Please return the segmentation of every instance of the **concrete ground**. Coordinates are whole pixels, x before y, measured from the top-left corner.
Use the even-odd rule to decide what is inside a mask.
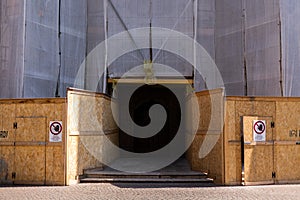
[[[300,199],[300,185],[283,185],[261,186],[220,187],[206,186],[194,184],[172,184],[156,183],[149,184],[145,183],[141,184],[135,183],[116,183],[112,184],[106,183],[101,183],[99,184],[82,184],[66,187],[0,187],[0,199],[18,199],[22,200],[47,199],[76,199],[80,200],[85,199],[106,199],[110,200],[119,199],[124,199],[128,200],[135,199],[152,199],[156,200],[179,199],[179,200],[186,199],[253,199]]]

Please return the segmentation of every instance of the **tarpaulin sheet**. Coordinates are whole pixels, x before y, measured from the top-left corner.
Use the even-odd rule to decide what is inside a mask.
[[[299,65],[300,57],[300,26],[298,22],[300,15],[300,5],[299,0],[171,0],[40,0],[0,0],[0,7],[1,11],[0,16],[0,98],[46,97],[65,96],[67,87],[72,87],[82,65],[82,89],[93,89],[96,82],[98,91],[103,91],[106,81],[104,77],[85,63],[86,56],[98,45],[113,35],[135,28],[150,27],[160,27],[180,32],[195,40],[202,45],[214,61],[222,76],[227,95],[256,96],[300,96],[300,69]],[[185,76],[194,77],[196,91],[206,90],[206,78],[193,70],[193,66],[181,57],[160,49],[151,49],[147,48],[130,52],[120,57],[108,66],[97,66],[104,70],[108,67],[108,77],[114,78],[120,77],[136,66],[142,65],[152,58],[153,62],[172,67]],[[156,72],[156,76],[174,76],[173,72],[162,68]],[[131,71],[131,76],[139,76],[144,75],[144,71]],[[150,32],[144,36],[150,47],[151,36]],[[196,57],[200,54],[193,49],[186,49]],[[102,57],[109,56],[111,48],[105,53]]]

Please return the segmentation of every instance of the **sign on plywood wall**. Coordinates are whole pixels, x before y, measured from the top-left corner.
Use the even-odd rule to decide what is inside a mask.
[[[49,128],[49,142],[62,142],[62,129],[63,131],[62,125],[62,121],[50,121]]]
[[[253,140],[257,142],[266,141],[266,121],[264,120],[253,120]]]

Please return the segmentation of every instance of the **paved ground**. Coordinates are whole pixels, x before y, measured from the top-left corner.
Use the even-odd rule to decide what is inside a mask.
[[[124,199],[128,200],[135,199],[152,199],[156,200],[177,199],[226,199],[292,199],[300,199],[300,185],[285,185],[245,187],[206,187],[193,184],[192,185],[174,184],[169,185],[163,184],[134,184],[130,183],[108,184],[82,184],[73,186],[65,187],[0,187],[0,199],[18,199],[22,200],[29,199],[75,199],[81,200],[82,199],[107,199],[111,200],[116,199]]]

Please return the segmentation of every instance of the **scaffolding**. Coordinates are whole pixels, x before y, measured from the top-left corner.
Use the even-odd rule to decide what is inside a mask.
[[[100,76],[84,62],[86,57],[97,45],[118,33],[136,28],[147,27],[159,27],[174,30],[182,33],[193,39],[202,45],[215,62],[223,78],[227,95],[252,96],[299,96],[300,72],[299,62],[300,58],[300,27],[297,22],[300,16],[300,2],[296,0],[141,0],[50,0],[0,0],[0,25],[1,29],[0,36],[0,98],[53,97],[66,96],[66,88],[74,86],[74,81],[82,65],[84,73],[82,89],[89,89],[91,79],[99,82],[97,91],[106,91],[106,77],[115,78],[120,77],[136,66],[143,65],[148,62],[157,63],[168,66],[176,70],[186,77],[193,77],[196,91],[206,90],[206,78],[193,70],[193,66],[181,57],[166,51],[150,48],[154,40],[150,32],[144,36],[149,43],[149,48],[127,53],[119,58],[109,66],[103,64],[104,75]],[[172,72],[164,69],[158,72],[157,76],[175,76]],[[140,76],[144,71],[135,71],[132,75]],[[136,38],[129,37],[133,45]],[[198,53],[190,50],[197,58]],[[105,57],[110,55],[100,55]]]

